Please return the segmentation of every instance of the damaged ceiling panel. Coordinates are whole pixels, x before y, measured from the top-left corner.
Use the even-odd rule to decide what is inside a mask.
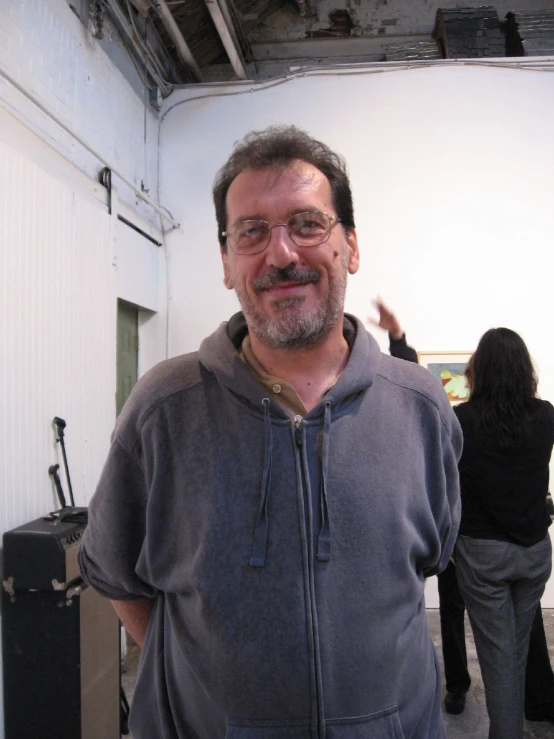
[[[440,44],[444,58],[456,58],[460,59],[492,57],[502,57],[506,55],[505,46],[505,39],[497,12],[493,6],[485,6],[476,8],[459,8],[451,10],[438,9],[437,14],[437,22],[434,34]]]
[[[535,56],[554,55],[554,9],[548,10],[537,11],[524,11],[507,14],[507,35],[514,42],[514,46],[519,43],[522,55],[529,56]]]
[[[552,52],[554,0],[497,0],[496,4],[485,6],[482,0],[308,0],[88,0],[91,7],[119,18],[119,23],[127,26],[128,44],[135,50],[149,44],[165,73],[162,95],[175,84],[268,78],[303,66],[446,58],[462,58],[466,56],[492,57]],[[517,22],[521,25],[520,42],[506,42],[507,29],[512,29],[511,38],[517,30]]]

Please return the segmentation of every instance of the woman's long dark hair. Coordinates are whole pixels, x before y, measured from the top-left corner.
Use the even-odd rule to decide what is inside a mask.
[[[481,337],[478,346],[469,363],[467,373],[471,389],[470,402],[475,406],[478,427],[491,436],[503,447],[512,448],[519,446],[525,441],[529,433],[528,422],[530,404],[537,392],[537,376],[528,350],[522,338],[515,332],[507,328],[495,328],[489,330]]]

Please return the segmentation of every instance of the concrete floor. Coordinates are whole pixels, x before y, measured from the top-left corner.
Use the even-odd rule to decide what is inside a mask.
[[[468,665],[472,683],[467,696],[466,708],[462,714],[455,716],[444,713],[446,729],[448,739],[488,739],[488,718],[485,703],[484,689],[482,681],[473,637],[469,623],[466,615],[466,646],[468,657]],[[554,724],[525,721],[523,739],[554,739]],[[442,666],[442,659],[439,614],[438,609],[429,609],[427,613],[431,634]],[[554,663],[554,609],[543,610],[545,628],[552,665]]]
[[[484,697],[484,691],[471,629],[468,622],[466,630],[466,639],[469,667],[472,682],[464,712],[458,716],[444,714],[448,739],[488,739],[488,720]],[[139,652],[137,647],[129,638],[123,673],[123,684],[127,697],[131,700],[135,683]],[[554,739],[554,723],[525,722],[524,739]],[[437,652],[442,663],[439,617],[438,609],[427,610],[430,630]],[[554,609],[543,610],[545,628],[552,663],[554,658]],[[132,739],[130,734],[127,739]]]

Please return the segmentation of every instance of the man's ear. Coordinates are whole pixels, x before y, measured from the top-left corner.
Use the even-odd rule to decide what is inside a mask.
[[[346,231],[346,236],[347,246],[349,250],[348,261],[348,270],[350,274],[354,274],[359,270],[360,259],[356,230],[352,228]]]
[[[228,255],[220,244],[220,252],[221,256],[224,275],[223,281],[226,288],[230,290],[233,289],[233,283],[229,274]]]

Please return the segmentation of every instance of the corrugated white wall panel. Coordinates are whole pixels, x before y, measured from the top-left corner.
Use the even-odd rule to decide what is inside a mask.
[[[58,462],[63,470],[62,456],[50,422],[56,414],[66,420],[66,447],[76,504],[86,504],[91,496],[105,458],[115,418],[115,335],[116,305],[113,274],[111,218],[102,208],[87,200],[25,158],[21,153],[0,142],[0,250],[3,256],[0,277],[0,381],[2,405],[0,420],[0,444],[3,460],[0,472],[0,527],[3,532],[58,506],[48,473],[49,464]],[[67,483],[62,473],[62,482],[68,498]]]

